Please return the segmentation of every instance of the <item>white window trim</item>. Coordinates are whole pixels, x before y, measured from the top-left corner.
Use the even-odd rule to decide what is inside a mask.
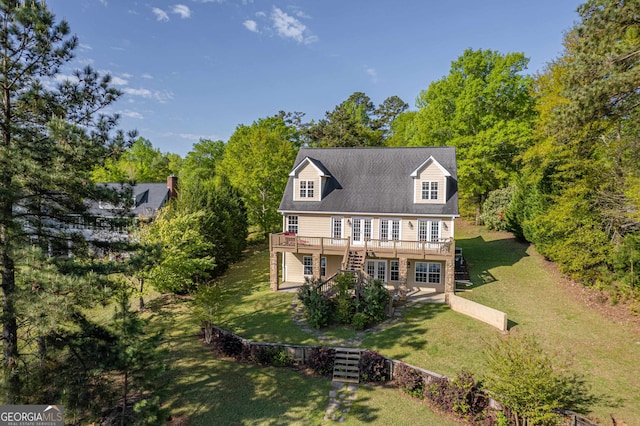
[[[378,229],[379,233],[379,240],[383,241],[382,235],[382,231],[383,223],[387,221],[388,227],[387,231],[388,233],[388,238],[384,241],[391,242],[395,240],[393,238],[393,222],[398,220],[398,239],[394,241],[397,241],[402,240],[402,225],[403,227],[402,219],[398,218],[390,218],[386,217],[379,220],[379,225]]]
[[[313,275],[313,256],[303,256],[302,260],[303,276],[308,277],[312,277]],[[305,273],[305,269],[308,265],[305,264],[305,259],[311,259],[311,265],[310,263],[311,270],[311,274],[307,274]]]
[[[442,273],[443,269],[442,264],[438,262],[415,262],[414,271],[414,283],[417,285],[421,284],[430,285],[439,285],[443,283]],[[430,282],[429,279],[430,272],[429,270],[431,265],[438,265],[440,269],[439,276],[439,282]],[[418,265],[425,264],[426,266],[426,272],[420,272],[425,274],[426,281],[418,281],[417,277],[418,275]]]

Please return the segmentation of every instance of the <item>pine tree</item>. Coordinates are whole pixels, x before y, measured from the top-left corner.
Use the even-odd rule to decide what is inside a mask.
[[[116,130],[118,117],[101,114],[101,110],[114,103],[121,94],[110,86],[110,76],[101,76],[89,67],[78,71],[61,83],[54,83],[71,60],[78,41],[64,20],[58,23],[44,2],[29,0],[0,0],[0,187],[0,264],[2,295],[3,368],[5,389],[4,402],[15,403],[25,399],[21,389],[24,381],[19,373],[32,360],[20,354],[20,350],[32,351],[32,344],[18,344],[26,336],[22,321],[34,308],[17,302],[25,300],[24,293],[50,290],[65,281],[56,279],[62,274],[74,276],[80,281],[71,281],[76,288],[58,288],[56,294],[93,294],[94,290],[109,285],[104,279],[107,275],[90,271],[114,271],[121,266],[109,262],[100,266],[90,264],[83,234],[70,226],[79,220],[94,221],[89,211],[90,202],[107,201],[116,206],[131,192],[110,190],[91,182],[90,173],[101,160],[117,154],[125,148],[127,136]],[[50,277],[59,284],[51,286],[45,281],[23,281],[23,288],[19,288],[15,273],[28,269],[29,256],[21,256],[32,241],[36,241],[47,252],[58,247],[74,251],[75,259],[62,261]],[[64,312],[66,321],[81,317],[79,308],[70,300]],[[44,322],[51,312],[42,311],[40,321]],[[39,333],[43,336],[54,331],[43,329]],[[57,259],[48,259],[53,265]]]

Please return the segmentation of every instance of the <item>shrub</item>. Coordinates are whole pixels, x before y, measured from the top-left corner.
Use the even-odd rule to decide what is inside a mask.
[[[308,279],[303,286],[298,291],[298,297],[304,307],[308,322],[313,327],[317,329],[328,325],[331,314],[331,307],[330,302],[327,297],[324,296],[317,287],[317,283]]]
[[[366,329],[369,322],[369,317],[363,312],[354,313],[351,323],[354,328],[358,330],[362,330]]]
[[[383,382],[389,380],[389,372],[386,358],[375,351],[362,351],[359,366],[361,380],[368,382]]]
[[[434,379],[427,387],[425,396],[441,408],[447,411],[453,412],[470,420],[475,420],[483,414],[487,404],[487,399],[480,390],[479,386],[471,373],[463,371],[459,373],[451,380],[444,378]]]
[[[512,335],[506,339],[498,340],[484,351],[487,366],[486,373],[487,387],[498,401],[511,410],[514,418],[525,418],[536,424],[552,424],[558,420],[558,415],[553,411],[560,408],[580,412],[584,412],[594,399],[586,386],[583,377],[568,370],[568,363],[559,361],[555,356],[547,354],[535,337]]]
[[[313,348],[310,352],[307,362],[308,366],[317,374],[325,376],[333,373],[334,364],[335,358],[335,350],[330,348],[322,347],[317,348]]]
[[[347,297],[338,296],[335,306],[335,320],[340,323],[348,324],[352,323],[353,315],[354,317],[355,308],[353,300],[347,294]]]
[[[512,197],[515,189],[514,185],[495,190],[490,192],[482,206],[482,212],[480,217],[484,224],[490,229],[500,231],[504,231],[508,229],[508,223],[505,217],[505,214],[509,208]]]
[[[278,367],[286,367],[293,364],[293,360],[283,348],[275,346],[268,346],[254,345],[247,349],[244,359],[252,363],[265,366],[266,365],[272,365]]]
[[[359,305],[363,313],[365,313],[371,322],[378,322],[383,321],[386,317],[385,312],[390,296],[382,281],[378,280],[372,280],[363,285],[361,293],[362,299]]]
[[[322,293],[318,287],[319,282],[307,279],[305,283],[298,290],[298,297],[304,306],[304,308],[307,318],[307,320],[312,327],[317,329],[328,326],[331,315],[331,304],[327,298]]]
[[[394,374],[396,385],[406,393],[414,397],[422,399],[424,397],[425,381],[421,373],[405,364],[401,363],[396,364]]]
[[[355,289],[355,275],[352,273],[345,273],[335,276],[334,281],[336,286],[340,297],[345,297],[349,295],[349,290]]]
[[[239,337],[232,334],[231,333],[219,332],[216,341],[216,345],[217,349],[227,356],[240,357],[243,351],[244,346],[242,341]]]
[[[286,350],[282,348],[278,348],[281,349],[274,353],[272,361],[272,365],[278,367],[289,367],[294,364],[294,360]]]

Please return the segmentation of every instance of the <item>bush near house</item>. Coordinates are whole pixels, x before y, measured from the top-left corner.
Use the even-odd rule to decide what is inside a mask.
[[[386,306],[389,301],[390,295],[381,280],[372,280],[365,282],[357,287],[354,274],[346,273],[335,278],[337,295],[329,295],[321,291],[321,281],[307,279],[305,283],[298,291],[298,297],[304,306],[307,319],[310,325],[317,329],[324,327],[332,323],[351,325],[358,330],[363,330],[370,325],[384,320]]]

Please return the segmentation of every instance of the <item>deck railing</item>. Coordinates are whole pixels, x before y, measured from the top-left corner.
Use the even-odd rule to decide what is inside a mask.
[[[362,242],[351,241],[347,238],[316,237],[312,237],[287,233],[279,233],[270,235],[270,251],[285,251],[300,252],[319,251],[323,253],[331,252],[338,254],[344,253],[346,248],[350,247],[354,250],[365,250],[369,256],[384,255],[391,255],[395,256],[411,254],[416,255],[439,254],[446,255],[451,254],[452,239],[444,239],[437,241],[380,240],[376,239],[368,239]]]

